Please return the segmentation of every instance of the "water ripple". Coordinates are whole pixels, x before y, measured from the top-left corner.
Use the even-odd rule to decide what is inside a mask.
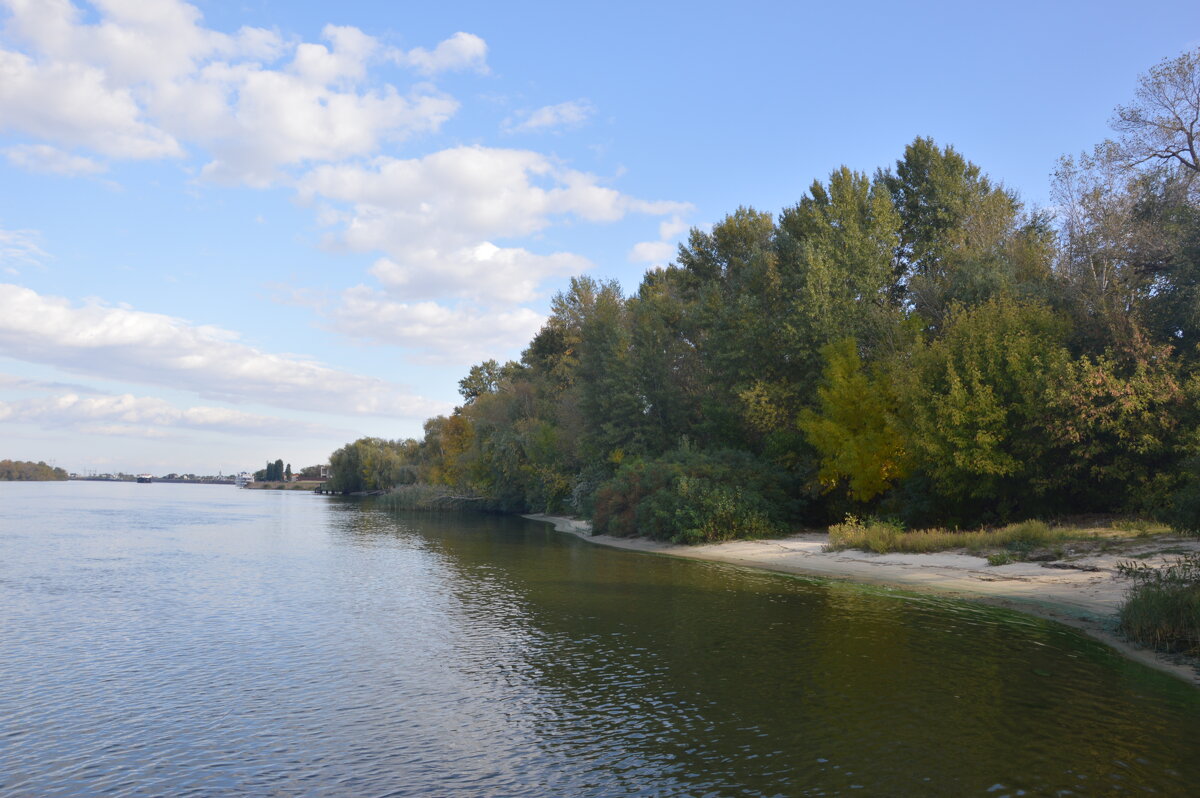
[[[196,486],[71,484],[50,487],[0,485],[0,607],[0,794],[20,796],[117,795],[595,796],[920,794],[931,795],[1103,794],[1132,788],[1182,795],[1196,780],[1200,704],[1192,691],[1124,661],[1068,629],[978,606],[604,550],[513,519],[395,518],[355,504],[302,494],[285,495]]]

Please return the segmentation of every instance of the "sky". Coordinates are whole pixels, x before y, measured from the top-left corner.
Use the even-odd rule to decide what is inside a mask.
[[[1113,107],[1131,99],[1139,76],[1159,61],[1200,46],[1200,4],[1189,2],[696,2],[297,2],[293,0],[0,0],[0,459],[44,460],[73,472],[234,473],[280,458],[295,468],[325,462],[333,450],[357,437],[419,438],[425,418],[454,409],[458,381],[475,362],[516,358],[544,320],[550,300],[576,274],[616,280],[633,292],[647,269],[668,263],[692,227],[704,229],[742,205],[777,213],[842,164],[867,173],[890,166],[919,135],[953,146],[1033,207],[1051,208],[1050,178],[1058,157],[1088,149],[1108,136]]]

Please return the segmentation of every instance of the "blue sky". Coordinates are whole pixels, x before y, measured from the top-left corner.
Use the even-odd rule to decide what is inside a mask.
[[[0,0],[0,458],[48,460],[73,471],[232,472],[281,458],[299,468],[358,436],[419,437],[424,418],[454,407],[457,381],[474,361],[515,357],[542,321],[550,298],[574,273],[616,278],[632,290],[648,267],[666,262],[691,226],[705,227],[743,204],[778,212],[839,165],[870,172],[892,163],[916,135],[953,145],[1031,204],[1047,206],[1054,161],[1105,139],[1113,106],[1131,98],[1138,75],[1160,60],[1200,45],[1200,6],[1193,2],[931,3],[421,3],[128,0]]]

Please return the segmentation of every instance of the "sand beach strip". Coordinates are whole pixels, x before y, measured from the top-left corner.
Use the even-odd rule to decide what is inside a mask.
[[[693,546],[636,538],[592,535],[589,522],[568,517],[533,514],[524,517],[550,523],[558,530],[599,545],[801,575],[932,592],[991,604],[1049,619],[1079,629],[1137,661],[1176,676],[1200,688],[1200,672],[1196,663],[1158,653],[1123,639],[1117,631],[1117,613],[1130,584],[1117,574],[1117,563],[1136,558],[1152,566],[1164,565],[1184,550],[1200,550],[1200,539],[1158,538],[1130,540],[1116,550],[1082,552],[1055,563],[1019,562],[992,567],[985,558],[959,552],[877,554],[855,550],[826,551],[827,533],[807,532],[780,538],[732,541]]]

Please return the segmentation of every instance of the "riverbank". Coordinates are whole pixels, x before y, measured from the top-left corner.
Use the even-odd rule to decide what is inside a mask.
[[[276,481],[262,482],[254,481],[247,483],[244,487],[247,489],[270,490],[294,490],[313,491],[319,488],[324,482],[320,480],[299,480],[301,481],[284,482]]]
[[[826,552],[827,533],[803,533],[783,538],[736,541],[690,546],[645,539],[592,535],[589,522],[566,517],[535,514],[524,517],[553,524],[555,528],[599,545],[801,575],[897,587],[908,590],[927,591],[987,603],[1049,619],[1083,631],[1134,660],[1176,676],[1200,688],[1200,671],[1195,662],[1188,662],[1129,643],[1116,630],[1116,615],[1129,587],[1128,581],[1117,577],[1117,562],[1138,559],[1152,566],[1164,564],[1183,551],[1200,551],[1200,541],[1193,539],[1129,539],[1108,550],[1088,552],[1059,563],[1018,562],[992,567],[985,558],[954,552],[919,554],[877,554],[855,550]]]

